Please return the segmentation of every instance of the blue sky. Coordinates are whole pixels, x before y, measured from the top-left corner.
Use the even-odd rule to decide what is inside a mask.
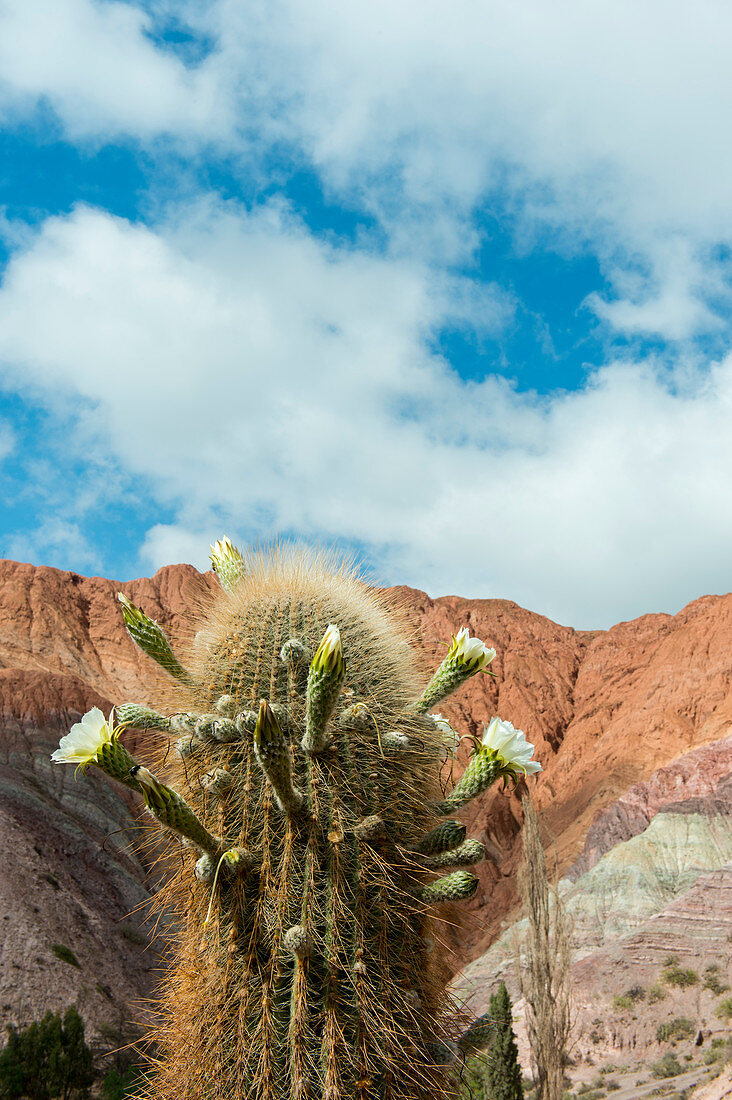
[[[3,556],[126,580],[177,560],[206,567],[208,544],[225,533],[242,542],[283,536],[355,549],[374,578],[443,594],[509,598],[569,625],[594,629],[650,611],[674,612],[700,594],[729,591],[732,487],[730,278],[732,149],[726,141],[732,11],[720,3],[540,2],[526,4],[299,0],[149,0],[10,0],[0,8],[0,446]]]

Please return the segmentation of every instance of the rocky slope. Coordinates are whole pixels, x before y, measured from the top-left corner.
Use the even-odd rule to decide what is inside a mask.
[[[582,855],[559,885],[560,898],[573,923],[571,982],[574,1010],[573,1056],[578,1059],[623,1061],[658,1058],[669,1042],[658,1038],[657,1028],[674,1019],[687,1019],[694,1028],[686,1043],[694,1042],[700,1030],[711,1035],[729,1030],[717,1013],[732,980],[732,736],[685,754],[635,786],[610,807],[598,813]],[[526,921],[518,921],[455,979],[455,989],[477,1015],[487,1009],[489,997],[499,980],[504,979],[517,1004],[522,1057],[529,1064],[516,971],[517,947],[525,931]],[[665,964],[675,956],[681,968],[694,973],[684,986],[674,983]]]
[[[79,1001],[89,1021],[111,1019],[125,1002],[148,994],[154,965],[134,941],[136,918],[126,916],[148,893],[146,861],[128,850],[126,834],[111,836],[100,855],[100,843],[107,834],[129,825],[126,796],[99,777],[74,784],[71,768],[51,768],[46,758],[61,734],[91,704],[154,700],[162,688],[151,664],[126,637],[114,595],[118,587],[175,635],[190,636],[199,607],[214,579],[184,565],[167,567],[151,578],[124,583],[5,561],[0,563],[0,753],[3,794],[0,834],[9,864],[2,887],[12,933],[3,954],[0,1023],[23,1023],[46,1008]],[[393,592],[407,608],[428,672],[438,663],[451,634],[464,624],[498,650],[492,676],[477,677],[443,708],[462,732],[480,732],[480,724],[496,712],[525,730],[546,770],[533,786],[542,817],[554,837],[562,872],[578,859],[595,814],[680,755],[720,739],[732,725],[732,674],[728,656],[732,639],[732,596],[703,597],[675,616],[649,615],[602,632],[575,632],[504,600],[431,599],[422,592],[399,588]],[[513,877],[519,853],[520,795],[493,790],[469,811],[470,834],[484,838],[493,859],[481,869],[481,889],[472,904],[472,918],[454,944],[462,961],[479,955],[496,935],[516,901]],[[53,942],[72,947],[80,967],[56,958]],[[112,991],[107,1016],[95,998],[97,984]],[[126,937],[108,938],[114,924],[133,924]],[[606,842],[595,837],[594,843],[595,857]],[[50,874],[59,884],[58,889],[41,876]]]
[[[62,1012],[74,1002],[93,1029],[92,1042],[109,1048],[125,1035],[130,1008],[150,995],[153,975],[160,964],[158,949],[148,946],[149,937],[137,908],[149,900],[149,868],[135,851],[135,817],[139,810],[125,790],[96,771],[77,784],[73,768],[53,767],[49,755],[71,723],[90,706],[110,707],[108,701],[77,677],[27,670],[5,669],[0,672],[1,735],[0,740],[0,825],[4,862],[0,885],[2,944],[0,951],[0,1016],[4,1024],[25,1025],[48,1009]]]

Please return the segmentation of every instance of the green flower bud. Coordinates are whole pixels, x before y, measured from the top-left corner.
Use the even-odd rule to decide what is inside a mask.
[[[192,679],[177,659],[161,627],[128,599],[121,591],[117,596],[122,606],[123,618],[128,632],[135,643],[171,675],[188,685],[192,684]]]
[[[162,783],[143,766],[135,765],[132,769],[132,775],[140,785],[145,802],[148,808],[161,824],[191,841],[208,854],[214,855],[220,850],[220,843],[204,827],[192,810],[179,794]]]
[[[328,744],[326,728],[337,702],[343,685],[346,669],[340,634],[337,626],[329,624],[309,668],[306,696],[306,728],[301,747],[306,751],[312,753],[322,752]]]
[[[469,839],[454,849],[426,857],[422,866],[435,870],[444,868],[466,866],[476,864],[485,858],[485,847],[479,840]]]
[[[417,852],[427,855],[433,855],[452,850],[462,844],[466,837],[466,826],[459,821],[449,820],[441,823],[423,838],[416,847]]]
[[[254,732],[254,750],[255,756],[274,793],[279,808],[284,812],[295,812],[303,806],[303,795],[293,786],[290,747],[282,731],[276,716],[266,700],[262,698]]]
[[[479,881],[477,877],[466,871],[457,871],[438,879],[424,887],[421,892],[421,899],[428,904],[434,904],[447,901],[465,900],[473,897],[477,890]]]
[[[141,705],[132,703],[117,706],[116,711],[120,723],[129,728],[142,729],[153,729],[165,731],[170,731],[170,719],[161,715],[154,711]]]

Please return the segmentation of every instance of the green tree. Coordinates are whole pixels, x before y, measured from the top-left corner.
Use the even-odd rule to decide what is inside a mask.
[[[85,1041],[83,1020],[76,1009],[71,1005],[64,1014],[62,1037],[62,1058],[59,1070],[59,1080],[62,1090],[58,1095],[67,1100],[74,1095],[85,1096],[94,1080],[93,1056]]]
[[[0,1056],[0,1097],[12,1099],[22,1096],[23,1084],[23,1076],[22,1061],[20,1053],[20,1040],[14,1028],[8,1028],[8,1041]]]
[[[493,1100],[523,1100],[522,1074],[512,1024],[511,1002],[505,983],[501,982],[498,990],[490,999],[489,1010],[495,1024],[493,1035],[487,1052],[486,1081],[486,1096]]]
[[[92,1054],[85,1042],[83,1021],[75,1008],[70,1006],[62,1019],[58,1013],[47,1012],[41,1021],[36,1021],[20,1032],[10,1028],[8,1043],[0,1055],[0,1097],[4,1100],[72,1100],[82,1100],[89,1095],[89,1089],[94,1079]]]

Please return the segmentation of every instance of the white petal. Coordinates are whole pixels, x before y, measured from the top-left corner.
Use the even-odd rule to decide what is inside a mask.
[[[58,749],[53,753],[51,758],[55,762],[66,763],[87,763],[94,759],[101,745],[111,740],[111,730],[101,710],[95,707],[84,715],[80,721],[74,724],[68,734],[61,738]]]
[[[501,746],[497,751],[508,761],[513,761],[520,759],[526,755],[526,749],[524,740],[513,735],[509,735]]]
[[[79,723],[75,724],[81,726],[91,734],[97,735],[102,726],[106,724],[106,720],[104,715],[100,708],[95,707],[84,714]]]

